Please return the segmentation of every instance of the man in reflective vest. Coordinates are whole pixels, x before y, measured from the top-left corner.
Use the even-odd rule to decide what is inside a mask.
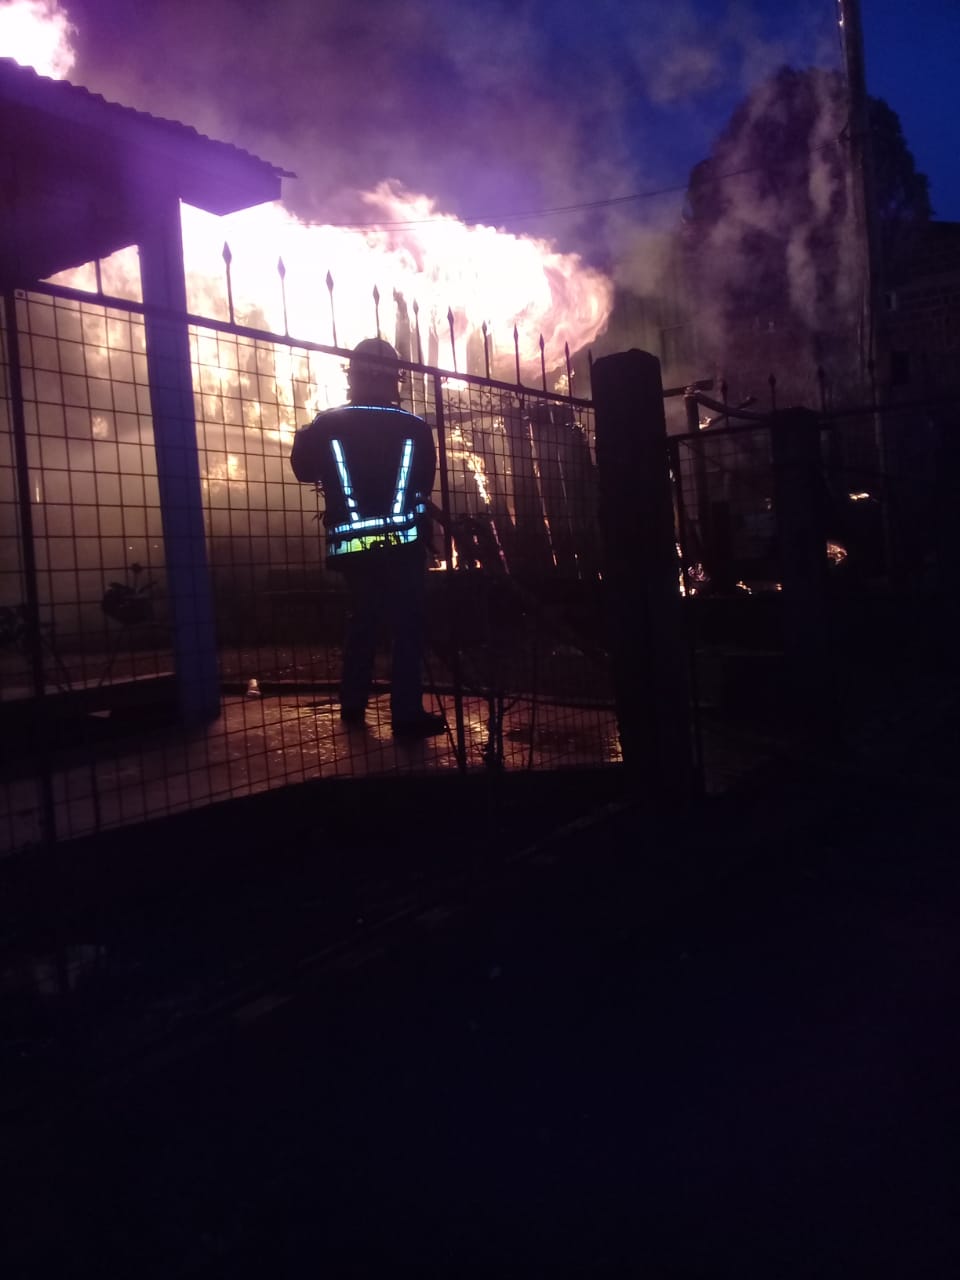
[[[436,474],[436,454],[431,429],[422,419],[399,409],[399,360],[393,346],[379,338],[362,341],[352,352],[348,376],[349,404],[320,413],[309,426],[297,432],[290,460],[298,480],[319,484],[325,499],[324,521],[328,567],[342,571],[350,589],[351,602],[340,691],[341,720],[350,725],[363,725],[370,690],[376,645],[384,622],[392,633],[391,717],[394,736],[420,738],[444,732],[444,717],[426,712],[422,704],[423,621],[428,523],[425,512]]]

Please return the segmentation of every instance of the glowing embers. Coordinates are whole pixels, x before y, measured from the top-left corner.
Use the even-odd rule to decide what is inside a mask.
[[[693,597],[701,593],[710,583],[711,577],[701,562],[697,561],[687,566],[684,571],[682,559],[683,553],[681,545],[678,541],[675,545],[676,549],[678,565],[679,591],[681,597]]]

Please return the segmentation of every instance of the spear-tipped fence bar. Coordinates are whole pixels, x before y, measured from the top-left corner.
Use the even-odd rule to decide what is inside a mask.
[[[449,328],[453,366],[454,374],[458,372],[457,365],[455,331],[455,315],[451,306],[447,313],[447,319]]]
[[[420,310],[418,301],[414,300],[412,307],[414,315],[415,334],[416,340],[417,356],[417,360],[420,365],[424,364],[421,334],[419,322],[419,314]]]
[[[232,326],[235,322],[235,317],[232,284],[232,252],[228,243],[225,241],[223,246],[222,255],[225,267],[229,322]]]
[[[289,330],[286,292],[285,285],[286,269],[282,257],[278,257],[277,269],[280,280],[283,319],[285,336],[289,336]]]
[[[334,280],[330,271],[328,270],[325,280],[329,296],[333,342],[334,348],[339,346],[337,334],[334,300]]]
[[[231,326],[237,325],[232,284],[232,251],[226,241],[223,247],[229,321]],[[332,271],[328,269],[325,278],[329,299],[333,347],[339,348],[334,299],[335,284]],[[290,338],[285,280],[286,268],[281,256],[276,264],[280,281],[284,336]],[[446,314],[450,338],[453,373],[459,375],[456,345],[455,312],[451,305]],[[519,327],[514,325],[513,334],[516,376],[516,386],[523,387]],[[420,305],[415,299],[412,305],[417,349],[417,363],[424,365],[419,319]],[[380,309],[381,294],[376,283],[372,289],[375,331],[378,338],[382,336]],[[482,326],[485,376],[490,379],[489,326],[484,322]],[[547,392],[547,376],[544,334],[540,333],[539,342],[542,390]],[[573,378],[569,344],[565,343],[564,353],[568,392],[572,392]],[[98,260],[97,294],[103,296]],[[590,365],[592,370],[592,355],[589,355]]]
[[[919,408],[939,404],[944,396],[921,397],[895,405],[882,405],[877,398],[876,361],[871,358],[866,364],[871,390],[870,403],[837,409],[830,405],[830,379],[823,365],[818,365],[815,371],[819,392],[821,413],[855,415],[865,412],[882,412],[894,408]],[[179,317],[194,325],[233,330],[264,340],[277,340],[278,334],[237,324],[232,283],[232,250],[225,240],[223,249],[229,323],[191,314]],[[351,354],[340,347],[334,304],[334,279],[329,269],[324,280],[329,294],[332,345],[292,337],[289,332],[285,284],[286,268],[281,257],[276,265],[281,283],[284,325],[283,337],[300,347],[330,354]],[[94,296],[101,305],[143,314],[151,308],[103,293],[101,263],[98,258],[95,263],[96,293],[59,286],[31,285],[30,291],[89,301]],[[425,363],[419,322],[420,306],[416,300],[412,302],[418,371],[459,374],[453,328],[453,307],[448,308],[447,317],[451,327],[452,371]],[[745,401],[736,410],[727,405],[727,382],[720,382],[723,405],[703,399],[701,403],[725,418],[737,417],[762,420],[763,414],[744,414],[741,409],[753,401]],[[664,398],[688,395],[691,390],[711,390],[715,382],[711,379],[663,390]],[[510,385],[490,378],[489,329],[485,321],[483,327],[485,378],[504,389]],[[519,332],[515,324],[513,331],[516,379],[514,386],[523,390]],[[572,393],[574,375],[569,344],[565,343],[564,354],[568,393]],[[773,372],[767,378],[772,412],[777,410],[777,376]],[[541,387],[546,390],[545,367],[545,343],[542,333],[539,340],[541,355]],[[376,331],[380,337],[379,290],[375,285],[373,291]],[[587,349],[586,356],[591,383],[594,359],[592,350]]]

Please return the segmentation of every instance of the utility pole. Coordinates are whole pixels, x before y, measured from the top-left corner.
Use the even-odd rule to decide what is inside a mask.
[[[882,274],[872,145],[859,0],[837,0],[844,54],[849,118],[848,125],[851,154],[850,186],[861,265],[861,315],[859,341],[859,375],[861,391],[867,394],[873,407],[873,430],[878,470],[882,478],[882,531],[887,572],[894,581],[901,571],[891,518],[890,499],[890,463],[883,415],[878,411],[876,378],[878,329],[882,300]]]
[[[838,0],[838,12],[841,31],[848,106],[848,136],[850,148],[849,183],[860,263],[861,314],[859,339],[860,375],[861,386],[866,387],[869,372],[876,358],[876,334],[881,297],[881,272],[873,164],[862,30],[859,0]]]

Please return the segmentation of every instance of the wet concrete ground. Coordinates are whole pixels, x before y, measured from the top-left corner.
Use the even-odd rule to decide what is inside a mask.
[[[126,1023],[169,1000],[167,1035],[98,1042],[98,1027],[122,1025],[123,983],[98,1002],[95,975],[46,1027],[54,1046],[22,1045],[35,1061],[3,1114],[7,1276],[620,1275],[662,1277],[954,1276],[960,1257],[957,1223],[960,1037],[955,1012],[960,960],[960,815],[955,802],[960,733],[953,699],[828,764],[809,763],[684,821],[617,806],[479,867],[465,856],[444,882],[434,863],[400,878],[374,870],[358,879],[344,860],[290,862],[270,893],[256,874],[203,903],[171,905],[127,919],[154,956],[151,983],[129,975]]]
[[[170,727],[91,743],[87,749],[75,749],[53,767],[51,779],[53,818],[58,840],[73,839],[315,779],[438,774],[459,770],[454,699],[431,694],[424,703],[430,711],[447,716],[449,732],[425,741],[394,741],[386,693],[372,699],[363,728],[344,726],[339,719],[339,705],[333,694],[306,693],[281,687],[255,697],[224,696],[219,718],[194,732]],[[521,697],[507,699],[499,728],[503,768],[543,770],[581,766],[600,767],[620,760],[615,711],[610,706]],[[0,789],[0,855],[41,841],[42,795],[38,777],[7,781]],[[482,697],[463,698],[464,768],[482,771],[491,740],[489,703]]]

